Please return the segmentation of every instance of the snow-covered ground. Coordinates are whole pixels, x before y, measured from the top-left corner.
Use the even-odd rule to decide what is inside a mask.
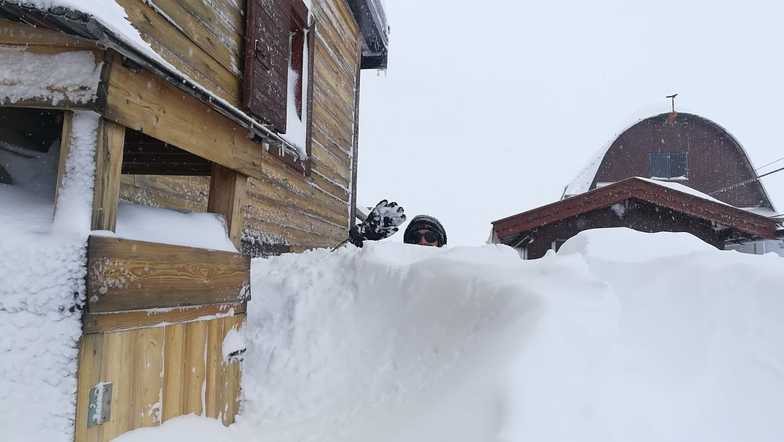
[[[757,256],[717,251],[687,234],[647,234],[621,229],[585,231],[565,244],[558,255],[522,262],[513,250],[502,246],[436,249],[387,243],[371,244],[362,249],[345,248],[333,253],[318,251],[253,262],[253,294],[245,336],[248,345],[243,382],[245,401],[237,424],[225,429],[215,421],[189,416],[170,421],[160,428],[139,430],[118,438],[121,442],[224,441],[631,441],[779,441],[784,431],[784,278],[784,259],[774,255]]]
[[[78,342],[81,332],[81,307],[84,296],[86,268],[86,246],[90,223],[94,162],[94,148],[99,119],[97,114],[90,112],[78,112],[74,114],[70,154],[66,163],[64,180],[58,195],[56,216],[54,212],[54,183],[57,149],[53,147],[48,154],[37,155],[18,149],[22,154],[12,154],[7,151],[0,158],[0,163],[10,174],[14,185],[0,184],[0,355],[0,440],[7,441],[65,442],[73,440]]]

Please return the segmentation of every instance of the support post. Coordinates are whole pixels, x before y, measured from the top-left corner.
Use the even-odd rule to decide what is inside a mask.
[[[119,196],[125,133],[125,127],[107,120],[102,120],[98,136],[98,142],[96,148],[96,172],[91,225],[93,230],[105,230],[116,231],[116,225]]]
[[[66,163],[70,150],[72,136],[73,118],[73,111],[63,111],[63,119],[58,156],[58,168],[55,192],[55,214],[57,210],[57,204],[59,200],[60,193],[65,175],[66,169]]]
[[[241,238],[243,226],[243,216],[242,209],[246,194],[247,176],[214,163],[212,167],[208,204],[208,212],[224,215],[228,236],[237,249],[241,251]]]

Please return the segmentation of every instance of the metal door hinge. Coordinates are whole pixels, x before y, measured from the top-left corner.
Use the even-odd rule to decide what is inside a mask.
[[[102,382],[94,386],[89,393],[89,399],[87,421],[87,427],[97,426],[110,420],[111,416],[112,388],[112,383],[108,382]]]

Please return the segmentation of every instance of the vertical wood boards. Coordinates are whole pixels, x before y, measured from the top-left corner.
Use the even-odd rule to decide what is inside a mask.
[[[115,231],[119,198],[121,173],[125,132],[125,128],[113,122],[106,120],[102,120],[99,130],[95,156],[96,165],[95,182],[91,222],[93,230],[104,230]]]
[[[243,222],[242,212],[246,197],[247,176],[218,165],[214,163],[211,177],[207,212],[217,213],[223,215],[226,225],[229,238],[239,250],[241,246],[240,242],[242,234]]]
[[[223,360],[222,342],[229,331],[243,325],[245,314],[124,331],[83,335],[80,344],[75,441],[80,442],[107,442],[126,432],[137,428],[155,426],[171,418],[192,413],[222,420],[227,425],[233,422],[237,412],[240,392],[240,362]],[[89,390],[99,382],[112,382],[112,404],[110,420],[100,425],[87,427],[87,408],[89,401]]]
[[[247,0],[247,18],[245,34],[243,93],[243,106],[257,117],[269,123],[279,132],[286,133],[287,108],[289,43],[289,10],[290,5],[288,0]]]
[[[68,156],[70,153],[73,122],[73,111],[65,111],[63,114],[63,122],[61,132],[59,149],[58,154],[58,168],[55,192],[55,213],[56,215],[59,196],[66,171],[66,163]]]

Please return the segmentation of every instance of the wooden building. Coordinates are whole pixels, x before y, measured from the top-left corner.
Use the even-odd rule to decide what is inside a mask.
[[[561,201],[495,221],[493,227],[495,241],[514,246],[527,258],[541,257],[550,249],[557,250],[563,242],[583,230],[605,227],[627,227],[646,232],[671,231],[688,232],[719,248],[777,239],[776,226],[782,221],[775,217],[775,210],[744,149],[732,135],[714,122],[696,115],[684,113],[665,113],[642,120],[626,130],[596,156],[565,190]]]
[[[716,123],[697,115],[685,113],[664,113],[643,120],[633,125],[620,134],[607,148],[603,149],[564,191],[564,197],[574,196],[631,177],[643,177],[680,183],[736,207],[752,209],[762,213],[773,214],[774,208],[761,182],[756,180],[757,176],[751,162],[742,146],[730,133]]]
[[[52,173],[49,194],[57,217],[58,193],[81,165],[72,164],[68,153],[90,133],[94,157],[92,209],[88,230],[116,232],[124,204],[219,214],[234,250],[226,251],[93,234],[87,244],[85,306],[80,353],[75,440],[106,441],[136,427],[154,425],[181,414],[198,413],[232,422],[238,408],[240,362],[221,357],[223,338],[243,322],[250,288],[249,257],[334,245],[345,238],[355,216],[360,70],[384,68],[387,62],[387,26],[380,0],[107,0],[103,2],[0,0],[0,141],[26,146],[15,154],[55,159],[39,168]],[[112,415],[95,415],[96,408],[108,385],[113,385]],[[12,185],[21,171],[0,163],[0,183]],[[97,131],[83,131],[84,119],[96,122]]]
[[[639,178],[628,178],[585,193],[502,219],[493,222],[493,236],[495,242],[509,245],[518,250],[524,259],[542,258],[549,250],[558,250],[563,243],[581,231],[598,228],[625,227],[644,232],[687,232],[720,249],[724,249],[727,244],[776,238],[777,220],[733,207],[679,185],[664,185],[656,181]]]

